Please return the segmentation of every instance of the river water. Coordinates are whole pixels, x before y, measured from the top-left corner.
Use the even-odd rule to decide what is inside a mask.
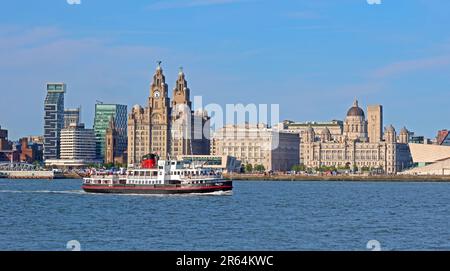
[[[450,250],[450,183],[342,182],[278,182],[250,181],[234,182],[233,194],[148,196],[136,195],[111,195],[87,194],[80,190],[81,180],[0,180],[0,250],[66,250],[67,241],[76,240],[83,250],[298,250],[367,250],[367,244],[371,239],[384,250]]]

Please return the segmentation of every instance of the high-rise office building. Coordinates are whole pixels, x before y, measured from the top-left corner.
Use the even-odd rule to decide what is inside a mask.
[[[1,129],[1,125],[0,127],[0,151],[5,150],[10,148],[10,144],[8,140],[8,130],[4,129]]]
[[[96,155],[97,159],[103,160],[105,157],[105,147],[106,131],[110,126],[110,122],[112,118],[114,123],[117,135],[116,148],[117,152],[115,153],[120,156],[123,152],[127,150],[127,106],[118,104],[100,104],[96,104],[95,111],[94,128],[96,139]]]
[[[95,135],[93,129],[85,129],[84,124],[76,124],[72,123],[69,127],[63,129],[61,133],[61,159],[66,160],[82,160],[87,162],[95,160],[96,153],[95,152]]]
[[[80,116],[81,110],[80,108],[77,108],[73,109],[65,109],[64,112],[64,128],[68,128],[71,124],[76,124],[76,125],[80,124]]]
[[[13,144],[8,139],[8,130],[4,129],[1,129],[1,125],[0,127],[0,161],[17,161],[18,159],[18,153],[13,150]]]
[[[47,89],[47,94],[44,105],[45,114],[44,117],[44,159],[59,159],[60,155],[60,134],[61,130],[64,126],[64,96],[66,89],[66,85],[63,83],[49,83],[46,85]]]

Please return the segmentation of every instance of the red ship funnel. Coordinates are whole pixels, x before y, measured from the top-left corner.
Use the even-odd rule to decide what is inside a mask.
[[[141,168],[146,169],[151,169],[156,168],[157,158],[158,157],[154,154],[148,154],[143,157],[141,164]]]

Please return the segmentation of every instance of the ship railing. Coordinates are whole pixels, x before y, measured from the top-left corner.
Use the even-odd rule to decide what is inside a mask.
[[[222,177],[222,175],[194,175],[196,176],[190,175],[186,175],[188,176],[184,176],[188,179],[219,179],[217,178],[221,179]]]
[[[130,179],[143,180],[157,180],[158,178],[158,176],[141,176],[127,175],[129,176],[124,176],[124,178],[127,177]]]

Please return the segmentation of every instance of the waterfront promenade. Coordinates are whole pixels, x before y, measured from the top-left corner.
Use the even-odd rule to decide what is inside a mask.
[[[369,182],[367,181],[384,182],[450,182],[450,176],[442,176],[432,175],[428,176],[410,175],[376,175],[372,176],[362,175],[321,175],[323,176],[315,175],[299,175],[279,174],[275,175],[255,174],[226,174],[225,177],[231,179],[238,181],[255,181],[259,180],[270,181],[362,181]]]
[[[330,181],[365,182],[450,182],[450,176],[438,175],[375,175],[371,176],[365,175],[312,175],[290,174],[238,174],[234,173],[232,174],[224,174],[224,177],[236,181]],[[82,179],[83,176],[74,172],[67,172],[54,174],[52,171],[24,171],[22,172],[18,171],[16,172],[0,172],[0,178],[11,179]]]

